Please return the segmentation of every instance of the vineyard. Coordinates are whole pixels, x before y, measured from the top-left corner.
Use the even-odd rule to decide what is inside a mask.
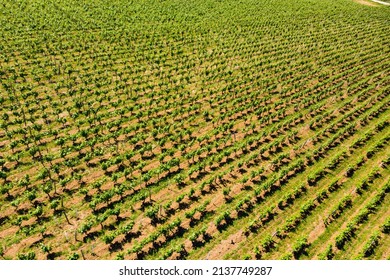
[[[372,2],[368,5],[352,0],[113,0],[0,0],[0,259],[390,259],[390,41],[390,7]]]

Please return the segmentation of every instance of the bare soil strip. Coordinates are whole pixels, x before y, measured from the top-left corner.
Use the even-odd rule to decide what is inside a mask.
[[[362,0],[354,0],[355,2],[363,5],[375,7],[376,7],[380,6],[376,4],[371,2],[372,1]]]

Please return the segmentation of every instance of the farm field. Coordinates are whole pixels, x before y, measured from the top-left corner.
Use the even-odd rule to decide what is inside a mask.
[[[341,0],[108,0],[0,0],[0,259],[336,259],[390,259],[390,125],[390,7],[369,1]]]

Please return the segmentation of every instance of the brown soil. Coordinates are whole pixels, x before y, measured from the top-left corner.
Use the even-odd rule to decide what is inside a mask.
[[[369,6],[376,7],[379,5],[377,4],[367,0],[354,0],[354,2],[364,5]]]
[[[239,244],[244,238],[244,236],[242,230],[239,231],[231,235],[226,239],[221,241],[221,243],[212,248],[210,252],[208,253],[207,258],[207,259],[212,260],[216,260],[220,259],[227,253],[231,250],[237,249]]]
[[[8,236],[12,236],[12,235],[16,234],[19,228],[18,226],[15,226],[11,227],[1,232],[0,233],[0,239],[2,239]]]
[[[325,232],[326,228],[323,220],[320,216],[318,221],[313,228],[313,229],[309,234],[308,238],[308,242],[311,243],[314,241],[321,235]]]
[[[39,235],[37,235],[26,238],[19,243],[17,244],[13,244],[5,253],[5,255],[8,255],[13,257],[14,258],[20,251],[21,253],[22,248],[27,248],[35,244],[39,243],[42,239],[43,238]]]

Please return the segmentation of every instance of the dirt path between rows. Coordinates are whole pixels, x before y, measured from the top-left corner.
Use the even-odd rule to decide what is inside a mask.
[[[354,0],[355,2],[363,5],[376,7],[380,6],[377,4],[387,5],[385,6],[390,6],[390,3],[385,2],[378,0]]]
[[[366,0],[354,0],[354,2],[364,5],[369,6],[377,7],[380,6],[370,1]]]

